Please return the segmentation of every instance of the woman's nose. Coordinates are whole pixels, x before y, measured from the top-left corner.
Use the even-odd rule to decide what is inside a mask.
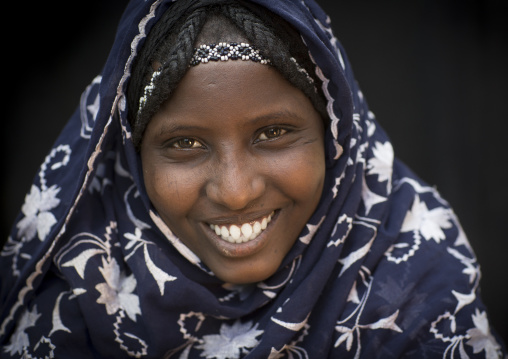
[[[257,167],[255,159],[248,160],[239,156],[227,156],[230,158],[225,159],[219,163],[215,164],[206,187],[206,193],[209,199],[231,210],[240,210],[248,207],[261,197],[265,190],[265,181],[263,175],[257,171]]]

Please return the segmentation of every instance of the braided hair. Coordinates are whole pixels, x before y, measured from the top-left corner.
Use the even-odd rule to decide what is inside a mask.
[[[315,67],[299,34],[291,26],[276,15],[249,3],[231,0],[179,0],[170,8],[154,26],[147,37],[146,41],[134,64],[127,94],[129,110],[129,119],[132,129],[132,139],[135,146],[139,149],[144,131],[149,121],[176,88],[188,69],[198,41],[202,43],[225,41],[248,41],[263,54],[285,79],[304,93],[324,119],[327,119],[324,97],[317,85],[319,80],[315,74]],[[145,96],[142,108],[139,101],[152,78],[154,89],[149,96]],[[157,71],[157,76],[151,77]]]

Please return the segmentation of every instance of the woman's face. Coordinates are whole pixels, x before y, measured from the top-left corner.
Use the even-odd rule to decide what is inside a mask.
[[[151,202],[170,229],[223,281],[236,284],[262,281],[273,274],[297,239],[299,234],[316,208],[322,192],[325,173],[324,146],[324,131],[321,118],[305,95],[269,66],[247,61],[229,61],[203,64],[191,68],[171,96],[149,122],[142,141],[141,154],[145,185]]]

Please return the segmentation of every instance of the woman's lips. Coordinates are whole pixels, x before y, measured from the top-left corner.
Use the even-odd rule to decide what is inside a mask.
[[[217,223],[203,223],[206,232],[212,243],[227,257],[246,257],[252,255],[260,250],[268,243],[269,236],[267,234],[273,226],[274,222],[278,217],[279,211],[275,210],[256,219],[244,223],[224,220],[224,224],[222,220],[213,221]],[[244,224],[248,224],[252,229],[252,233],[247,240],[246,235],[250,229]],[[238,235],[237,228],[241,232],[238,240],[232,238],[231,231],[235,237]],[[220,234],[216,233],[218,227],[220,230]],[[243,226],[245,234],[241,231]],[[256,223],[259,223],[260,231]],[[266,227],[263,225],[266,220]],[[259,230],[259,234],[255,232]],[[224,237],[223,234],[223,227],[224,229]]]
[[[261,233],[267,228],[268,223],[270,223],[274,214],[274,210],[268,215],[260,218],[254,221],[244,223],[234,224],[225,224],[221,225],[217,224],[210,224],[210,228],[219,236],[224,240],[231,243],[244,243],[253,240]]]

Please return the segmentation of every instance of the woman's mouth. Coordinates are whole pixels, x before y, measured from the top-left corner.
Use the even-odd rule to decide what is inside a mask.
[[[231,243],[243,243],[248,242],[253,240],[267,228],[268,223],[270,223],[275,212],[274,211],[268,215],[257,220],[245,223],[235,224],[226,224],[222,225],[216,224],[209,224],[210,228],[220,237],[224,240]]]

